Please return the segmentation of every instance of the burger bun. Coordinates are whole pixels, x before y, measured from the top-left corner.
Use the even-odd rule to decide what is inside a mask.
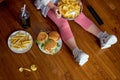
[[[51,31],[48,35],[49,39],[51,39],[55,41],[58,41],[60,38],[60,36],[58,32],[56,31]]]
[[[48,34],[45,32],[40,32],[37,37],[37,39],[40,43],[44,43],[48,38]]]

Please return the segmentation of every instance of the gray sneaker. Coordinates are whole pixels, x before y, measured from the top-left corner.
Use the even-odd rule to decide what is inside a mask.
[[[39,9],[40,9],[42,5],[41,2],[41,0],[35,0],[34,4],[38,10]]]
[[[101,49],[103,49],[111,47],[111,45],[115,44],[116,42],[117,44],[117,37],[114,35],[110,35],[106,32],[105,32],[101,35],[100,39]]]
[[[73,51],[73,54],[76,62],[78,62],[81,67],[83,65],[88,61],[89,55],[85,53],[81,50],[80,50],[77,48],[76,47]]]

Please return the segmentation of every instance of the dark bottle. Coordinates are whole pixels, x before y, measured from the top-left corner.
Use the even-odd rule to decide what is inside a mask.
[[[23,11],[21,9],[20,15],[21,23],[22,27],[26,29],[30,27],[30,16],[29,12],[25,10],[23,14]]]

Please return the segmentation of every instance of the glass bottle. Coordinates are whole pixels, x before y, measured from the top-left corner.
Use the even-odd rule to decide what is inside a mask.
[[[30,27],[30,13],[26,10],[25,10],[23,15],[23,10],[21,10],[20,15],[21,23],[22,27],[26,29]]]

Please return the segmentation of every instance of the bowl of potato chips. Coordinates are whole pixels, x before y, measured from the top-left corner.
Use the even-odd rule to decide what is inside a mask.
[[[30,33],[27,32],[22,30],[19,30],[14,32],[9,36],[8,41],[8,46],[13,52],[18,53],[24,53],[31,49],[33,41],[32,36],[31,37]]]
[[[63,16],[61,17],[68,19],[68,20],[72,20],[79,16],[79,15],[82,10],[82,6],[80,6],[78,1],[76,0],[60,0],[58,3],[59,10],[61,15]]]

